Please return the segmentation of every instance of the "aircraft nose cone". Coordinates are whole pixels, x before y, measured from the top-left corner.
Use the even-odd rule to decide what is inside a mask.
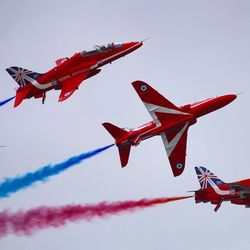
[[[237,95],[233,94],[227,94],[229,95],[225,95],[224,98],[225,102],[228,103],[232,102],[233,101],[237,98]]]
[[[137,47],[141,47],[143,44],[143,42],[136,42],[139,46]]]
[[[136,41],[134,42],[126,43],[122,44],[125,46],[124,47],[132,48],[136,48],[136,49],[142,46],[144,44],[142,42]]]
[[[233,101],[237,98],[237,95],[233,94],[228,94],[226,95],[220,96],[214,99],[215,101],[214,103],[216,108],[214,109],[217,109],[223,107],[227,105]]]

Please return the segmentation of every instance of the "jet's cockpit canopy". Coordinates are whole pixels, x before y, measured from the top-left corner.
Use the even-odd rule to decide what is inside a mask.
[[[121,47],[121,44],[109,43],[108,44],[98,45],[96,45],[93,47],[91,49],[82,51],[81,54],[85,56],[93,55],[104,52],[113,50],[113,49]]]
[[[122,129],[128,132],[133,131],[135,129],[131,127],[123,127]]]

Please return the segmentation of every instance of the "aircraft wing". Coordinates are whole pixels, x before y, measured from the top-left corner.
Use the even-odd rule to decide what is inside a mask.
[[[75,76],[64,81],[61,85],[61,90],[62,88],[59,98],[59,102],[63,101],[70,97],[78,88],[79,86],[84,80],[97,74],[102,70],[100,69],[93,69],[95,70],[86,71],[86,72]]]
[[[70,97],[75,91],[76,90],[77,90],[79,86],[88,76],[87,74],[81,74],[69,79],[65,80],[62,85],[62,89],[59,98],[59,102],[63,101]]]
[[[187,133],[189,126],[189,122],[180,125],[163,133],[161,133],[161,137],[168,156],[173,173],[174,176],[179,176],[184,171],[185,165],[186,151],[187,137]]]
[[[144,104],[146,108],[155,122],[157,126],[159,126],[163,123],[170,125],[179,121],[190,120],[194,117],[191,114],[184,112],[178,107],[176,106],[151,87],[150,85],[142,81],[136,81],[132,83],[132,84],[137,93]]]

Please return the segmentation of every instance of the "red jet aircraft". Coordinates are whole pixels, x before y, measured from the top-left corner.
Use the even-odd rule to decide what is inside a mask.
[[[84,80],[95,75],[101,71],[100,67],[128,54],[142,46],[144,42],[128,42],[130,43],[116,44],[112,43],[100,46],[96,45],[92,50],[84,51],[75,54],[70,58],[63,58],[56,60],[56,67],[43,74],[37,73],[29,70],[14,66],[6,69],[7,71],[20,86],[16,92],[14,107],[18,106],[24,99],[28,99],[32,97],[37,98],[42,98],[42,103],[44,103],[46,96],[46,92],[52,89],[61,90],[59,101],[63,101],[71,96]]]
[[[223,201],[229,201],[233,204],[241,205],[245,205],[246,208],[250,208],[250,179],[247,179],[236,182],[230,183],[225,183],[207,169],[203,167],[195,167],[197,175],[201,188],[200,190],[195,191],[195,199],[196,203],[204,202],[203,203],[211,202],[211,204],[215,204],[216,206],[214,210],[216,213],[220,207]]]
[[[148,111],[153,119],[154,120],[136,129],[128,130],[119,128],[109,123],[103,123],[103,125],[111,135],[115,138],[115,142],[118,148],[122,167],[127,166],[131,146],[136,146],[143,140],[158,135],[160,135],[166,150],[174,176],[178,176],[183,172],[185,165],[187,133],[189,127],[196,123],[197,118],[223,107],[233,101],[237,95],[231,94],[208,99],[179,107],[176,106],[165,98],[145,82],[141,81],[134,81],[132,84]]]

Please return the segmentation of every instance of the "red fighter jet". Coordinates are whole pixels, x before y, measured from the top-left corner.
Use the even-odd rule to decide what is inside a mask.
[[[241,205],[245,205],[246,208],[250,208],[250,179],[247,179],[231,183],[225,183],[207,169],[203,167],[195,167],[197,175],[201,188],[200,190],[195,191],[195,200],[197,204],[201,202],[205,203],[210,202],[216,205],[214,211],[217,212],[223,201],[229,201],[233,204]]]
[[[186,148],[188,127],[196,123],[198,117],[200,117],[223,107],[233,101],[236,97],[236,95],[232,94],[207,99],[191,104],[187,104],[183,106],[179,107],[176,106],[165,98],[145,82],[141,81],[134,81],[132,84],[148,111],[153,119],[154,120],[136,129],[127,130],[119,128],[109,123],[103,123],[103,125],[111,135],[115,138],[115,142],[118,148],[122,167],[126,167],[128,160],[131,146],[137,146],[141,141],[157,135],[160,135],[166,150],[174,176],[182,174],[185,166]]]
[[[56,60],[56,67],[43,74],[37,73],[29,70],[14,66],[6,69],[7,71],[20,86],[16,92],[14,107],[18,106],[24,99],[28,99],[32,97],[37,98],[42,98],[42,103],[44,103],[46,96],[46,92],[52,89],[61,90],[59,101],[63,101],[70,97],[84,80],[95,75],[101,71],[100,67],[128,54],[142,46],[144,42],[128,42],[130,43],[117,44],[111,43],[106,45],[96,46],[92,49],[87,51],[85,50],[75,54],[69,58],[63,58]]]

